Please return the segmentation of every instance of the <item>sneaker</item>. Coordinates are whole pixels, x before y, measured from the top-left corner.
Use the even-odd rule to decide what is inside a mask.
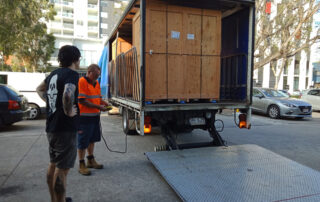
[[[102,169],[103,167],[103,165],[102,164],[98,164],[95,160],[93,156],[87,156],[88,161],[87,162],[87,168]]]
[[[88,176],[89,175],[91,175],[91,171],[87,168],[84,162],[80,162],[79,165],[79,170],[78,170],[80,174]]]

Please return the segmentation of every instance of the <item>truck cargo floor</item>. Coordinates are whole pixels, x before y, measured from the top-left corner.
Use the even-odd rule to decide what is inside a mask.
[[[320,173],[314,170],[256,145],[235,145],[226,147],[213,147],[193,149],[153,152],[145,153],[148,158],[169,184],[184,201],[228,201],[232,202],[237,201],[251,202],[266,201],[320,201]]]

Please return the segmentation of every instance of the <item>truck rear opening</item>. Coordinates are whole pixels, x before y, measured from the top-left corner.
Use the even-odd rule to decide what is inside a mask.
[[[224,145],[223,141],[214,127],[216,113],[224,109],[239,109],[238,128],[250,128],[252,79],[252,69],[254,30],[254,0],[219,0],[215,1],[199,0],[178,1],[156,0],[132,0],[106,43],[110,53],[108,70],[109,94],[110,102],[123,110],[123,126],[125,134],[131,134],[137,131],[141,136],[152,131],[153,126],[160,126],[171,150],[179,148],[170,134],[186,131],[190,131],[196,128],[207,130],[213,139],[212,145]]]

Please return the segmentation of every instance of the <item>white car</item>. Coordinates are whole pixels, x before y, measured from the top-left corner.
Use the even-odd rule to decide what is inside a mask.
[[[307,101],[307,102],[311,104],[314,111],[320,111],[320,89],[309,89],[302,92],[301,100]]]

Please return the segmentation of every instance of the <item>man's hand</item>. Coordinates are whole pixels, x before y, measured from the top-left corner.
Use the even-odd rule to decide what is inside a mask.
[[[99,107],[100,111],[104,111],[102,112],[107,111],[107,106],[105,105],[99,105]]]
[[[78,114],[78,110],[76,105],[73,105],[71,110],[70,114],[69,114],[66,116],[73,117]]]

